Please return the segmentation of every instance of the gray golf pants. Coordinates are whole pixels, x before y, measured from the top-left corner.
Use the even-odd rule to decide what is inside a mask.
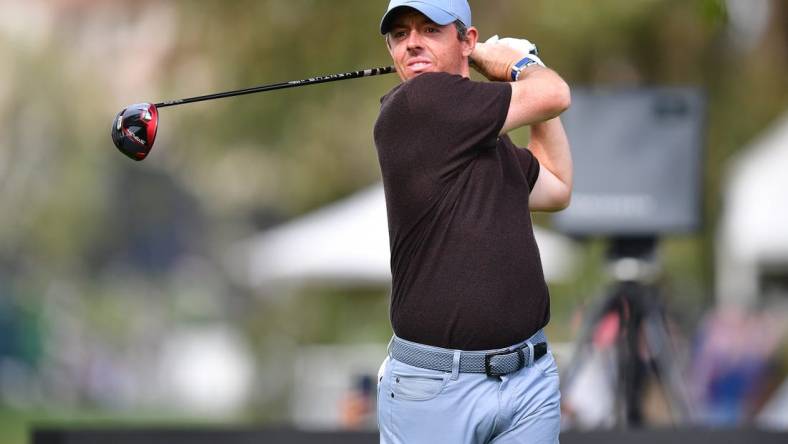
[[[511,443],[550,444],[557,443],[560,429],[560,399],[558,370],[552,352],[548,353],[528,367],[501,377],[493,377],[478,373],[459,373],[457,379],[452,379],[452,374],[412,366],[388,357],[381,368],[378,389],[378,420],[381,444],[507,444]]]

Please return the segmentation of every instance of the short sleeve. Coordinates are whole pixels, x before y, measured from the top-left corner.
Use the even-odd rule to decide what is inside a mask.
[[[524,149],[516,148],[515,151],[521,168],[531,191],[534,187],[538,178],[541,166],[539,162],[529,149]]]

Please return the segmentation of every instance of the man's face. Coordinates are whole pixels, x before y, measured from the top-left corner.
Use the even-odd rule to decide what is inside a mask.
[[[473,51],[477,36],[475,28],[468,28],[467,41],[459,41],[455,24],[440,26],[416,10],[408,8],[401,12],[394,18],[388,37],[389,51],[401,79],[405,81],[426,72],[444,72],[468,77],[470,73],[467,59]]]

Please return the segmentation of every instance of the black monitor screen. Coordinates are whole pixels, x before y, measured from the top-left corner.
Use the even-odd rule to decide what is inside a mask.
[[[571,145],[574,164],[574,191],[570,207],[555,215],[554,222],[558,230],[575,235],[632,235],[686,233],[698,230],[700,226],[701,162],[705,117],[705,97],[697,88],[665,88],[609,90],[574,89],[572,107],[562,117]]]

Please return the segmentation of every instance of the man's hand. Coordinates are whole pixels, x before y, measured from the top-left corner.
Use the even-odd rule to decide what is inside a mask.
[[[538,56],[539,53],[536,45],[526,39],[506,38],[500,39],[498,35],[494,35],[488,39],[485,43],[492,43],[503,44],[512,48],[526,53],[531,55]]]
[[[505,38],[500,40],[497,35],[492,37],[483,43],[478,43],[470,57],[471,65],[479,72],[491,81],[512,81],[511,77],[512,69],[516,63],[527,56],[533,59],[542,66],[545,66],[536,55],[538,51],[535,45],[529,41],[524,39]]]

